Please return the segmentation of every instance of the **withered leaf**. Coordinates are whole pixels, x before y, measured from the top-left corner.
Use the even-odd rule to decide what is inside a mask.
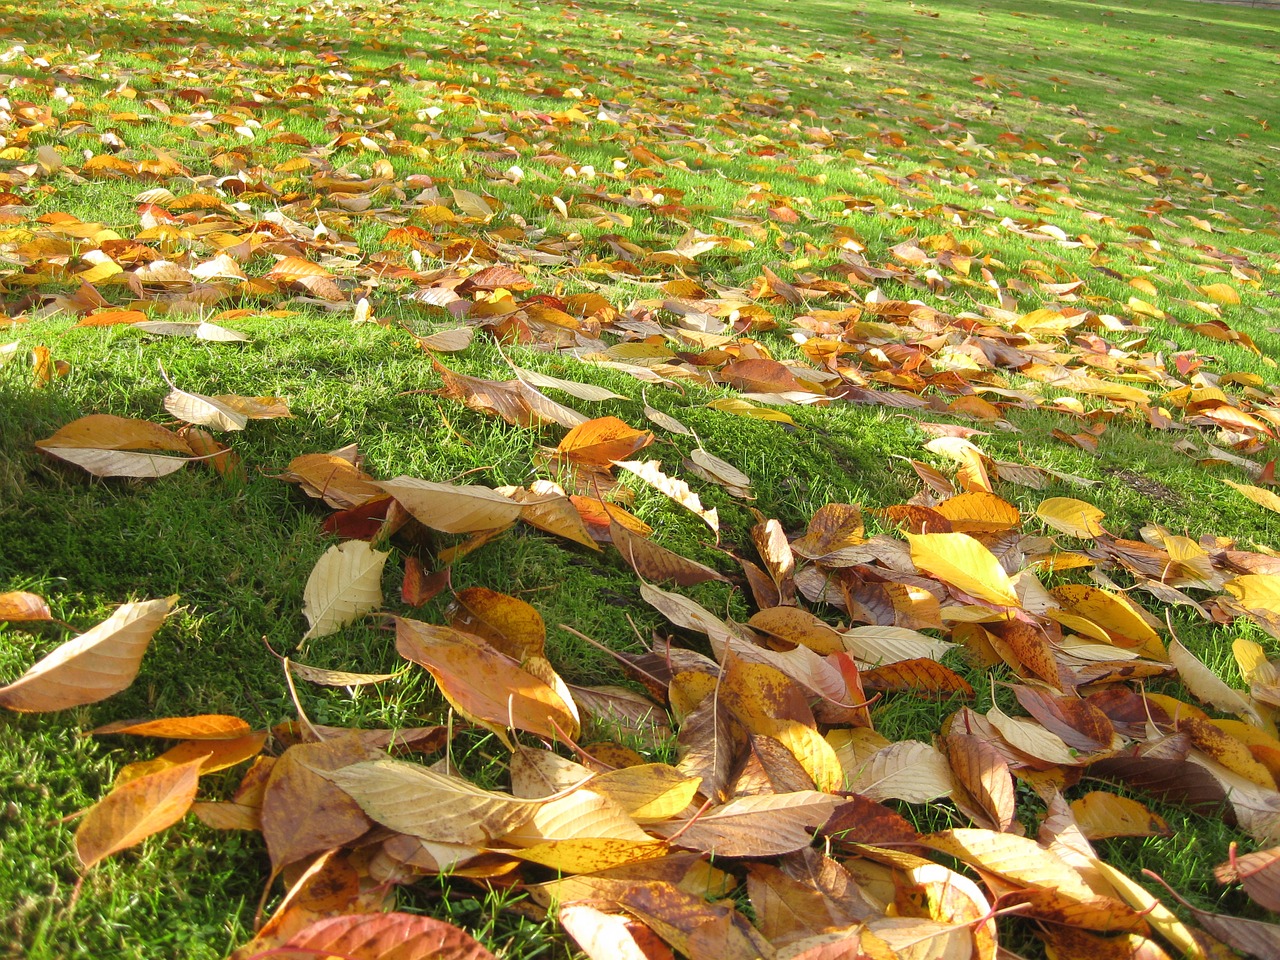
[[[544,801],[521,799],[481,789],[458,777],[441,775],[417,764],[378,758],[324,771],[320,774],[354,800],[368,817],[399,832],[429,840],[470,844],[483,844],[502,837],[530,820]]]
[[[860,674],[865,690],[869,692],[911,692],[923,695],[941,697],[958,696],[970,698],[975,694],[970,684],[949,668],[930,658],[915,658],[901,661],[864,671]]]
[[[309,624],[309,630],[302,636],[303,641],[330,635],[377,608],[382,603],[381,574],[391,552],[375,550],[366,540],[352,540],[331,547],[323,554],[311,572],[304,590],[303,613]]]
[[[75,842],[77,857],[85,868],[90,868],[109,855],[132,846],[149,836],[174,824],[185,815],[195,798],[203,757],[130,781],[116,788],[87,812],[77,828]]]
[[[763,857],[781,855],[807,846],[841,801],[839,797],[815,791],[802,791],[792,793],[739,797],[690,821],[674,820],[655,826],[654,830],[665,836],[680,835],[674,843],[720,856],[737,857]]]
[[[43,712],[66,709],[104,699],[128,687],[137,674],[143,656],[153,636],[173,608],[177,596],[164,599],[123,604],[107,619],[80,636],[64,643],[36,664],[16,681],[0,688],[0,706],[22,712]]]
[[[1086,837],[1091,840],[1124,836],[1170,836],[1172,832],[1164,819],[1150,811],[1137,801],[1107,792],[1093,791],[1071,802],[1071,809],[1077,823]]]
[[[951,734],[941,738],[940,743],[950,765],[956,788],[952,795],[954,802],[973,819],[982,826],[999,831],[1008,831],[1014,823],[1016,799],[1012,777],[1007,763],[994,748],[979,738],[968,734]]]
[[[681,586],[689,586],[713,580],[727,583],[727,578],[713,569],[684,557],[634,533],[611,518],[610,535],[613,543],[629,566],[643,579],[662,582],[669,581]]]
[[[0,593],[0,620],[11,622],[31,622],[48,621],[52,619],[52,614],[48,605],[43,598],[33,593],[22,591]]]
[[[554,740],[565,735],[576,737],[580,727],[575,708],[553,688],[477,637],[450,628],[397,618],[397,649],[405,658],[426,668],[436,680],[443,694],[465,716],[499,731],[511,725]]]
[[[305,743],[290,747],[272,766],[265,785],[261,808],[261,825],[273,867],[277,870],[312,854],[351,842],[368,830],[371,823],[354,800],[323,775],[376,756],[378,752],[353,734],[315,743]]]
[[[341,956],[359,960],[495,960],[492,954],[465,932],[445,922],[416,914],[389,912],[330,917],[318,920],[292,936],[272,952],[281,956]]]
[[[391,481],[375,482],[377,488],[390,494],[411,514],[427,527],[449,533],[470,533],[504,528],[515,522],[522,514],[521,504],[484,486],[437,483],[401,475]]]

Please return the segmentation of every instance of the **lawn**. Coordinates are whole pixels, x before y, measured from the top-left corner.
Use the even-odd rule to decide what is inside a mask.
[[[680,725],[742,665],[672,602],[641,588],[624,524],[718,577],[689,587],[642,578],[697,602],[751,649],[803,654],[800,636],[738,627],[790,599],[830,626],[911,630],[916,672],[905,679],[884,646],[857,653],[875,733],[949,763],[933,742],[976,751],[1017,791],[1013,818],[960,788],[923,798],[869,775],[870,731],[786,675],[803,701],[796,723],[840,760],[841,782],[932,838],[883,853],[828,835],[825,847],[876,900],[923,854],[964,871],[953,829],[1062,830],[1063,804],[1100,790],[1145,803],[1169,830],[1093,840],[1099,857],[1150,892],[1106,895],[1140,914],[1152,894],[1193,925],[1196,909],[1265,922],[1265,900],[1213,877],[1219,863],[1280,842],[1275,667],[1280,626],[1275,430],[1280,427],[1280,136],[1280,21],[1274,12],[1211,3],[985,2],[574,3],[76,3],[59,8],[0,0],[0,590],[39,594],[59,622],[0,622],[0,685],[126,602],[178,596],[128,689],[103,701],[45,713],[0,711],[0,942],[8,957],[226,957],[285,895],[263,835],[187,818],[86,870],[77,858],[74,817],[109,793],[126,765],[158,755],[168,742],[88,731],[119,720],[234,715],[258,732],[286,723],[387,731],[449,723],[448,768],[495,792],[514,782],[504,717],[483,722],[398,650],[392,616],[494,630],[466,607],[481,587],[520,599],[545,622],[545,670],[575,687],[646,688],[609,653],[688,648],[724,661],[686,656],[662,702]],[[555,874],[515,858],[499,833],[470,872],[427,869],[387,894],[395,909],[455,922],[504,958],[569,957],[578,950],[533,884]],[[560,483],[588,543],[555,534],[567,523],[451,525],[381,499],[362,524],[325,480],[297,484],[298,458],[350,448],[367,478],[504,488]],[[195,461],[157,478],[96,477],[35,445],[93,413],[179,430]],[[391,551],[371,613],[305,640],[304,591],[342,532]],[[1121,947],[1054,921],[1036,894],[1052,882],[986,869],[990,900],[1001,899],[1000,940],[1016,954],[1067,958]],[[1047,754],[1034,691],[1146,704],[1093,751]],[[689,742],[610,729],[582,701],[584,753],[556,744],[597,771],[640,761],[691,770]],[[804,942],[756,896],[795,851],[715,859],[734,882],[731,917],[783,946]],[[287,682],[280,655],[323,670],[395,675],[381,682]],[[248,766],[201,776],[199,801],[230,801]],[[1163,667],[1174,635],[1236,693],[1233,699],[1187,664]],[[209,397],[230,397],[252,415],[234,431],[206,418]],[[1182,926],[1135,921],[1123,930],[1183,950]],[[837,504],[844,531],[815,554],[811,520]],[[707,956],[708,944],[651,923],[681,954]],[[406,569],[440,572],[430,598],[404,587]],[[662,462],[657,485],[614,461]],[[1034,624],[1049,641],[1012,641],[1013,623]],[[939,530],[973,533],[959,561]],[[114,420],[90,445],[110,450],[124,427]],[[946,672],[926,678],[924,648],[941,655]],[[1157,871],[1192,907],[1179,906],[1144,870]],[[264,756],[286,756],[287,731],[276,730]],[[816,755],[791,750],[808,777]]]

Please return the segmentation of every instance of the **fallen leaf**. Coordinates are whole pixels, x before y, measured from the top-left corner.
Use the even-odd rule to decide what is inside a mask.
[[[11,622],[33,622],[48,621],[52,619],[52,614],[44,598],[29,592],[15,591],[0,594],[0,620]]]
[[[419,664],[429,671],[450,703],[465,716],[496,730],[502,730],[509,724],[547,738],[576,737],[580,729],[575,707],[565,701],[559,692],[477,637],[452,629],[397,617],[397,649],[406,659]]]
[[[679,835],[675,843],[715,855],[731,857],[765,857],[785,854],[809,845],[814,835],[841,802],[839,797],[814,791],[737,798],[702,815],[692,821],[672,820],[654,827],[655,831],[665,836]]]
[[[127,688],[136,676],[143,656],[153,636],[172,609],[177,596],[164,599],[123,604],[106,620],[78,637],[64,643],[36,664],[19,679],[0,689],[0,705],[21,712],[48,712],[100,701]]]
[[[963,533],[939,533],[935,534],[905,535],[911,547],[912,561],[922,570],[933,575],[973,597],[1000,606],[1021,606],[1014,585],[994,555],[977,540]]]
[[[458,777],[441,775],[417,764],[387,759],[360,762],[320,773],[350,796],[371,819],[399,832],[429,840],[469,844],[484,844],[504,837],[514,829],[528,822],[543,804],[542,800],[525,800],[481,789]]]
[[[330,635],[377,608],[382,602],[381,582],[382,570],[391,553],[374,549],[365,540],[351,540],[327,549],[311,572],[304,590],[303,611],[310,628],[302,637],[303,641]]]
[[[144,839],[174,824],[186,814],[195,797],[203,757],[131,781],[115,789],[87,811],[76,830],[75,843],[77,858],[86,869],[91,868],[107,856],[135,845]]]
[[[339,956],[352,960],[495,960],[492,954],[465,932],[440,920],[414,914],[387,912],[323,918],[309,925],[268,953],[283,957],[297,955],[310,957]]]
[[[375,482],[376,487],[392,495],[406,510],[427,527],[449,533],[470,533],[504,528],[515,522],[523,514],[521,504],[484,486],[437,483],[401,475],[391,481]]]
[[[1071,802],[1071,809],[1077,823],[1084,834],[1089,840],[1126,836],[1171,836],[1172,832],[1164,819],[1153,813],[1137,801],[1111,793],[1093,791]]]

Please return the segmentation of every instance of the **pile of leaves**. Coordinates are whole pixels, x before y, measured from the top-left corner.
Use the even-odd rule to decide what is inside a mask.
[[[748,531],[756,556],[737,558],[758,609],[745,624],[723,619],[660,581],[687,587],[726,576],[653,542],[649,528],[622,507],[542,481],[526,489],[370,477],[350,450],[299,456],[282,477],[336,508],[331,528],[349,538],[324,554],[309,578],[303,604],[310,643],[382,608],[381,573],[394,549],[406,555],[402,600],[416,605],[448,588],[448,563],[522,522],[591,549],[613,548],[637,574],[639,595],[672,624],[642,655],[615,655],[643,690],[568,685],[545,655],[546,625],[529,602],[479,586],[456,592],[443,625],[395,616],[396,650],[432,677],[453,709],[450,725],[400,730],[330,729],[300,718],[267,732],[223,714],[111,723],[93,733],[179,739],[166,753],[128,766],[76,828],[76,851],[85,869],[192,813],[215,829],[260,831],[287,895],[239,959],[295,948],[371,958],[400,940],[453,957],[485,955],[467,936],[410,914],[382,913],[393,887],[445,872],[522,891],[556,916],[588,956],[603,957],[997,957],[999,914],[1030,918],[1055,956],[1116,948],[1141,956],[1223,956],[1223,944],[1262,958],[1280,945],[1280,926],[1192,909],[1202,929],[1184,924],[1142,887],[1098,857],[1090,840],[1167,832],[1167,826],[1137,800],[1100,788],[1068,804],[1061,792],[1083,781],[1119,784],[1230,817],[1260,845],[1280,842],[1280,747],[1272,713],[1280,704],[1280,669],[1250,640],[1234,646],[1245,690],[1225,685],[1147,610],[1113,585],[1042,585],[1039,573],[1088,566],[1099,583],[1116,567],[1157,598],[1227,621],[1242,615],[1280,636],[1280,571],[1273,556],[1151,527],[1135,542],[1106,533],[1101,512],[1078,499],[1048,498],[1035,515],[1062,539],[1027,533],[1017,507],[982,488],[983,455],[963,440],[962,491],[876,511],[897,532],[868,536],[858,505],[828,504],[790,541],[778,521],[763,517]],[[0,705],[23,711],[63,710],[117,693],[134,679],[147,644],[178,598],[131,603],[0,690]],[[718,518],[655,461],[632,459],[654,436],[610,417],[579,421],[545,459],[606,487],[618,468],[651,482],[718,531]],[[106,432],[135,449],[146,422],[93,417],[70,424],[40,447],[97,473],[110,458],[175,459],[107,448]],[[888,740],[874,729],[868,704],[891,695],[961,701],[932,740]],[[509,790],[486,789],[467,780],[450,759],[450,739],[467,725],[488,730],[509,749]],[[985,703],[945,661],[959,647],[986,666],[1008,665],[1022,717]],[[1223,863],[1218,879],[1238,883],[1264,908],[1279,907],[1280,846]],[[886,802],[925,803],[948,798],[974,825],[922,835]],[[334,672],[281,659],[288,678],[344,687],[393,682],[397,676]],[[253,760],[231,800],[197,801],[200,776]],[[1236,719],[1213,719],[1197,704],[1142,691],[1142,681],[1177,674],[1201,703]],[[4,594],[0,615],[16,623],[51,619],[42,598]],[[199,413],[234,403],[174,391],[165,406]],[[419,548],[428,534],[459,538],[427,572]],[[1034,825],[1017,806],[1018,784],[1040,796],[1047,813]],[[976,870],[981,887],[950,865],[957,861]],[[673,763],[650,761],[674,745]],[[848,626],[814,612],[843,612]]]

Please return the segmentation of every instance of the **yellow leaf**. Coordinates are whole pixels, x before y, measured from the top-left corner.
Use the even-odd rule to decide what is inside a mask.
[[[1095,858],[1090,862],[1094,869],[1100,872],[1124,901],[1141,914],[1156,931],[1191,960],[1206,960],[1206,954],[1193,934],[1177,917],[1143,887],[1114,867]]]
[[[609,838],[589,837],[565,840],[551,841],[524,848],[505,851],[518,858],[539,864],[565,874],[588,874],[664,856],[669,849],[666,843],[659,841],[640,841]]]
[[[617,769],[599,776],[590,785],[592,790],[608,796],[621,805],[636,821],[665,820],[677,815],[687,807],[697,793],[702,778],[687,776],[675,768],[666,764],[655,763]]]
[[[1216,303],[1226,305],[1238,305],[1241,301],[1238,291],[1228,283],[1215,283],[1199,287],[1203,293]]]
[[[1251,485],[1238,483],[1224,479],[1222,481],[1238,491],[1250,500],[1267,509],[1280,513],[1280,496],[1266,489]]]
[[[935,534],[905,535],[910,545],[912,561],[921,570],[979,600],[1002,606],[1018,606],[1019,602],[1013,583],[994,555],[978,541],[968,535],[959,533],[941,533]]]
[[[1100,522],[1106,515],[1095,506],[1076,499],[1064,497],[1055,497],[1043,501],[1036,509],[1036,516],[1049,527],[1071,536],[1083,539],[1092,539],[1105,533]]]
[[[1127,836],[1170,836],[1170,828],[1164,820],[1137,801],[1108,792],[1094,791],[1072,802],[1070,806],[1077,824],[1089,840]]]
[[[788,415],[780,411],[752,404],[745,400],[735,397],[723,397],[710,402],[708,406],[714,409],[742,416],[746,416],[783,423],[792,426],[796,426],[794,420]]]

